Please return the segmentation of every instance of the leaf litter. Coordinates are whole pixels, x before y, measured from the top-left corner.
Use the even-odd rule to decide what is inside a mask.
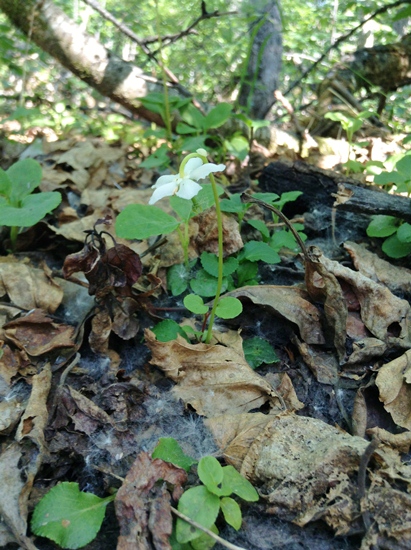
[[[125,149],[103,146],[98,140],[48,143],[42,190],[65,190],[66,199],[52,223],[41,222],[30,231],[45,232],[45,263],[17,249],[17,255],[3,257],[0,263],[1,325],[0,389],[1,433],[5,437],[0,456],[0,477],[6,497],[0,500],[0,546],[15,543],[26,549],[45,548],[43,539],[35,539],[28,528],[28,519],[34,505],[56,482],[76,480],[83,489],[103,496],[114,487],[119,488],[115,502],[118,525],[110,514],[111,539],[98,538],[86,548],[168,548],[171,529],[170,502],[179,498],[186,473],[149,455],[161,437],[175,437],[193,458],[216,453],[254,483],[262,499],[244,510],[244,526],[237,536],[227,527],[223,533],[250,549],[260,547],[253,525],[261,525],[261,537],[271,529],[273,542],[279,534],[315,548],[316,535],[310,526],[328,525],[321,535],[326,548],[408,547],[411,543],[410,392],[410,341],[409,270],[392,266],[356,243],[344,242],[355,270],[325,256],[319,248],[308,248],[304,256],[305,280],[295,287],[275,284],[275,269],[269,283],[239,288],[227,294],[242,299],[244,312],[228,326],[220,326],[213,344],[189,343],[180,336],[172,342],[159,342],[151,330],[159,316],[175,315],[170,308],[181,307],[179,299],[167,297],[165,279],[157,277],[158,268],[181,262],[172,244],[141,259],[140,255],[151,243],[130,243],[117,239],[110,220],[129,202],[147,204],[149,190],[124,186],[138,174],[149,184],[149,177],[126,161]],[[242,336],[270,339],[281,361],[253,370],[247,363],[241,346]],[[194,258],[203,251],[216,252],[216,232],[211,212],[192,221],[189,252]],[[234,253],[244,245],[236,222],[226,217],[226,254]],[[61,279],[61,248],[66,249],[64,272],[69,281]],[[161,478],[175,488],[172,494],[157,481]],[[302,263],[297,257],[291,260],[296,269]]]

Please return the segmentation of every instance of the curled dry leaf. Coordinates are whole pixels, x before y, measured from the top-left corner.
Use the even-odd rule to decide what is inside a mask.
[[[59,306],[63,298],[63,292],[59,284],[52,279],[44,270],[32,267],[24,263],[5,259],[5,261],[0,261],[0,297],[7,295],[9,299],[14,305],[26,310],[31,310],[37,308],[42,309],[49,313],[54,313]]]
[[[325,350],[309,345],[301,341],[295,335],[292,339],[293,344],[295,344],[305,363],[311,370],[318,381],[323,384],[335,385],[339,379],[338,361],[334,354]]]
[[[146,453],[142,451],[137,457],[116,495],[115,502],[116,513],[120,526],[120,534],[118,541],[117,550],[171,550],[169,540],[172,530],[172,519],[170,505],[170,495],[166,488],[165,483],[157,484],[160,479],[174,487],[173,496],[176,500],[182,495],[182,485],[187,481],[187,475],[184,470],[158,459],[153,459]]]
[[[226,413],[228,411],[235,413],[246,412],[260,407],[266,403],[274,410],[284,410],[287,405],[284,398],[277,393],[268,382],[252,370],[245,360],[244,356],[229,348],[219,345],[195,344],[189,344],[181,337],[169,342],[158,342],[151,330],[146,330],[145,335],[147,344],[152,353],[151,363],[159,367],[170,378],[178,384],[172,390],[176,397],[182,399],[185,404],[191,406],[198,414],[210,417]]]
[[[411,347],[411,307],[408,302],[395,296],[384,286],[373,281],[367,277],[321,255],[319,259],[329,272],[333,273],[338,279],[344,281],[351,286],[360,304],[360,313],[362,321],[373,336],[392,346],[397,346],[405,348]]]
[[[403,355],[384,365],[379,371],[376,380],[376,384],[379,390],[380,398],[384,405],[384,407],[391,415],[395,423],[404,428],[411,430],[411,350],[407,350]]]
[[[381,283],[388,287],[392,292],[398,292],[411,293],[411,270],[403,267],[399,267],[379,257],[375,254],[371,252],[363,245],[348,241],[343,244],[345,249],[350,255],[356,268],[360,273],[378,283]]]
[[[317,308],[308,301],[308,293],[301,289],[296,287],[291,287],[271,285],[262,285],[260,286],[246,286],[231,292],[225,294],[224,296],[231,296],[239,298],[248,298],[255,304],[268,307],[273,310],[275,314],[293,323],[298,326],[302,339],[309,344],[324,344],[325,340],[320,321],[320,313]]]

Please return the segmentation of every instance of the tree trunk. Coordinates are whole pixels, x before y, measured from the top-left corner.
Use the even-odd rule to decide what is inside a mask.
[[[278,87],[279,75],[281,68],[282,51],[281,18],[277,0],[268,0],[260,14],[257,20],[253,21],[250,31],[252,41],[246,76],[242,83],[239,95],[239,104],[245,107],[250,117],[263,120],[274,103],[274,92]]]
[[[32,41],[58,61],[75,75],[94,88],[103,95],[122,105],[132,112],[150,121],[163,124],[159,115],[148,110],[140,103],[139,98],[143,97],[150,91],[163,91],[162,86],[149,76],[144,75],[142,70],[122,60],[113,54],[94,38],[86,33],[77,25],[60,9],[49,0],[38,2],[38,0],[0,0],[0,10],[6,14],[12,23],[24,33]]]

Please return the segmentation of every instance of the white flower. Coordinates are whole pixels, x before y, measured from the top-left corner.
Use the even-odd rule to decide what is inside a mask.
[[[153,186],[155,190],[148,204],[153,204],[165,196],[169,196],[176,195],[187,200],[191,199],[198,194],[202,187],[196,181],[206,178],[211,173],[225,170],[225,165],[221,164],[217,165],[212,163],[203,164],[203,161],[199,158],[190,158],[185,165],[183,170],[183,174],[169,175],[161,176]]]

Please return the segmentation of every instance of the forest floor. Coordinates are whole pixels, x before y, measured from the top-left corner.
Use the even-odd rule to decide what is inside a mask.
[[[63,200],[59,208],[36,225],[20,232],[14,253],[9,252],[8,228],[2,228],[0,267],[0,432],[1,436],[0,475],[3,495],[0,506],[0,548],[56,549],[55,543],[31,533],[30,520],[34,507],[51,488],[63,481],[77,482],[81,490],[103,497],[132,482],[132,467],[149,458],[161,437],[175,438],[185,453],[197,461],[208,454],[238,469],[260,492],[259,502],[242,504],[243,523],[239,532],[218,519],[219,536],[244,549],[331,550],[411,547],[411,454],[411,373],[411,273],[403,262],[387,262],[378,244],[365,235],[369,217],[308,204],[299,212],[291,201],[283,211],[297,224],[305,223],[305,247],[280,248],[281,263],[256,262],[249,280],[235,272],[228,283],[228,294],[241,300],[244,309],[237,318],[216,322],[212,344],[201,343],[195,337],[202,329],[202,318],[184,309],[183,296],[206,283],[201,278],[208,254],[218,252],[213,208],[190,221],[190,259],[199,259],[183,282],[183,292],[172,292],[166,270],[184,260],[178,238],[172,233],[163,245],[153,248],[154,239],[132,242],[116,237],[114,219],[129,204],[147,204],[158,174],[154,169],[143,169],[128,145],[108,145],[97,139],[71,139],[36,144],[25,152],[39,161],[44,171],[40,191],[61,191]],[[130,548],[127,532],[142,532],[140,548],[167,548],[160,523],[148,521],[156,495],[141,489],[126,519],[124,495],[108,506],[101,530],[85,549]],[[245,242],[265,239],[250,220],[259,220],[269,228],[268,236],[287,227],[255,203],[248,210],[240,226],[235,214],[225,213],[224,242],[226,256],[238,257]],[[165,338],[154,328],[161,320],[172,320],[191,329],[192,337]],[[263,169],[254,179],[248,192],[277,192],[267,184]],[[135,265],[125,247],[141,257],[142,272],[136,283],[128,284]],[[246,189],[232,182],[226,198]],[[86,239],[98,252],[90,264]],[[255,362],[243,343],[252,340]],[[198,484],[194,468],[187,485]],[[226,172],[241,175],[233,162]],[[171,213],[168,200],[157,204]],[[119,261],[106,252],[114,248]],[[204,301],[212,300],[210,293],[203,293]]]

